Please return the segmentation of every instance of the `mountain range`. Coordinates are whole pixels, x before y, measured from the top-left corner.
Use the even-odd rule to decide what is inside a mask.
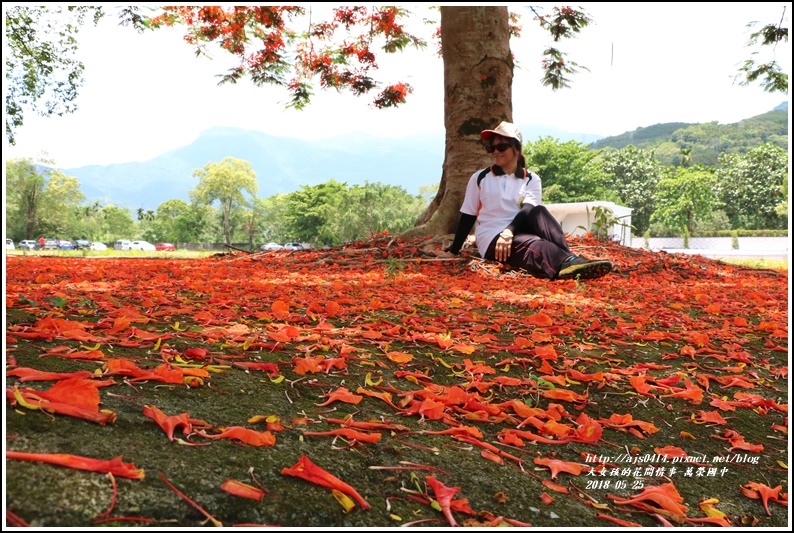
[[[302,186],[312,186],[332,179],[352,185],[379,182],[403,187],[409,194],[418,194],[420,186],[435,185],[440,181],[444,156],[444,133],[427,133],[401,138],[383,138],[361,133],[316,140],[274,136],[257,131],[225,127],[216,127],[203,131],[194,142],[143,162],[132,162],[59,169],[65,174],[77,178],[88,203],[98,202],[128,208],[134,212],[138,209],[155,210],[162,203],[171,199],[189,200],[189,192],[199,183],[192,173],[208,164],[232,157],[250,162],[256,174],[259,188],[257,196],[264,198],[297,190]],[[596,134],[572,133],[541,125],[519,124],[525,141],[549,136],[564,142],[571,140],[588,145],[605,138]]]

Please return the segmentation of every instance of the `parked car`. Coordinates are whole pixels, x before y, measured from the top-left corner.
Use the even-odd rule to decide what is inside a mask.
[[[38,245],[37,241],[33,240],[24,240],[19,242],[18,247],[20,249],[35,250],[38,246]]]
[[[173,244],[165,242],[159,242],[154,244],[156,250],[159,251],[175,251],[175,247]]]
[[[279,244],[274,242],[270,242],[270,243],[263,244],[260,248],[260,250],[265,251],[278,251],[283,249],[284,247],[283,246]]]
[[[139,240],[135,241],[132,241],[129,246],[129,250],[152,251],[156,251],[155,246],[147,241]]]
[[[91,243],[90,241],[82,239],[78,239],[73,242],[73,245],[75,249],[87,249],[90,247]]]
[[[15,246],[13,240],[9,238],[6,238],[5,247],[6,250],[15,250]]]
[[[95,251],[103,251],[107,250],[107,246],[103,243],[99,242],[92,242],[89,247],[90,250]]]
[[[283,246],[285,250],[295,251],[299,251],[304,249],[301,243],[295,242],[290,242],[292,243],[287,243]]]
[[[57,239],[45,239],[42,247],[40,244],[40,248],[44,250],[57,250],[59,247],[59,240]]]
[[[74,246],[71,241],[59,239],[57,247],[62,250],[70,250],[74,249]]]
[[[116,250],[125,251],[130,251],[131,241],[123,239],[121,239],[114,242],[113,248]]]

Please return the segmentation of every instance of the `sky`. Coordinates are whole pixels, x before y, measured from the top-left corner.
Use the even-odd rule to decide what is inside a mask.
[[[281,136],[317,139],[359,132],[381,137],[399,137],[422,133],[444,133],[443,66],[432,41],[426,50],[379,56],[377,79],[383,82],[405,81],[415,87],[406,104],[396,109],[376,110],[371,107],[371,98],[317,89],[311,105],[301,111],[284,109],[289,93],[278,87],[256,87],[247,79],[235,85],[217,86],[218,76],[235,64],[231,55],[213,46],[210,50],[213,58],[197,58],[192,47],[184,42],[180,30],[168,29],[141,35],[110,17],[80,30],[80,56],[86,68],[76,113],[59,117],[39,117],[28,111],[23,126],[16,131],[16,146],[4,145],[4,158],[48,156],[60,168],[144,161],[193,142],[204,131],[213,127],[236,127]],[[791,3],[762,2],[702,3],[584,3],[579,4],[594,21],[575,39],[556,44],[570,60],[588,68],[571,77],[571,88],[557,91],[541,86],[540,52],[551,42],[522,4],[508,4],[511,10],[521,14],[522,37],[510,43],[517,62],[513,86],[513,119],[515,123],[550,126],[566,132],[610,136],[661,123],[673,122],[729,124],[767,112],[789,98],[785,93],[765,93],[759,83],[744,88],[734,81],[739,65],[756,50],[760,60],[776,59],[786,73],[791,74],[790,43],[776,48],[747,48],[749,22],[778,23],[785,14],[784,26],[790,26]],[[430,27],[415,26],[429,41]],[[424,8],[403,5],[422,14]]]

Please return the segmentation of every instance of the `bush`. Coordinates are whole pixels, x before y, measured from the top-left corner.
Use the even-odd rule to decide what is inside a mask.
[[[661,223],[656,222],[650,225],[646,233],[648,233],[650,237],[679,237],[680,235],[676,229],[670,228]]]
[[[723,210],[715,210],[710,213],[704,219],[695,221],[692,232],[693,235],[704,235],[716,232],[722,230],[731,230],[731,225],[728,216]]]

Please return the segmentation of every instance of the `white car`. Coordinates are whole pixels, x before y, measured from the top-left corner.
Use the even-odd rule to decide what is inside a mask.
[[[5,249],[8,250],[15,250],[15,246],[13,240],[9,238],[6,239]]]
[[[152,244],[147,241],[140,240],[138,241],[132,241],[129,246],[129,250],[152,251],[156,251],[156,247]]]
[[[283,246],[279,244],[274,242],[270,242],[261,246],[260,249],[263,251],[278,251],[283,249]]]
[[[20,249],[34,250],[37,249],[38,245],[37,241],[33,240],[24,240],[19,242],[18,247]]]
[[[304,248],[301,243],[295,242],[290,242],[292,243],[287,243],[283,246],[285,250],[295,251],[299,251],[304,250]]]
[[[107,247],[104,243],[100,242],[93,242],[89,245],[89,249],[93,251],[106,251]]]
[[[115,250],[126,251],[130,251],[131,241],[125,239],[121,239],[114,242],[114,248]]]

